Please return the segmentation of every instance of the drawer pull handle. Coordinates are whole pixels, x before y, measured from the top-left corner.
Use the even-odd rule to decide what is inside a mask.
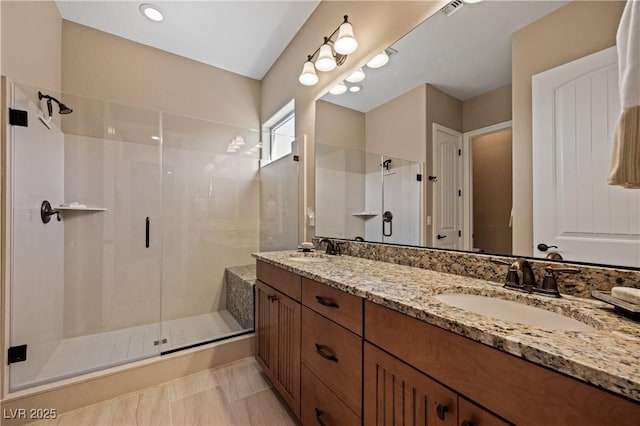
[[[336,303],[330,300],[328,300],[320,296],[316,296],[316,302],[324,306],[332,308],[339,308],[339,305]]]
[[[467,420],[463,420],[461,424],[461,426],[473,426],[473,423],[472,422]]]
[[[268,295],[267,298],[269,301],[273,302],[278,300],[278,297],[274,295]]]
[[[441,420],[443,420],[445,419],[445,415],[448,411],[448,407],[442,404],[438,403],[436,410],[438,418]]]
[[[324,358],[331,361],[338,363],[338,358],[332,353],[328,351],[326,347],[317,343],[315,345],[317,353]]]
[[[315,413],[316,419],[319,425],[322,426],[329,426],[329,425],[323,418],[323,417],[325,413],[320,410],[317,408],[315,408]]]

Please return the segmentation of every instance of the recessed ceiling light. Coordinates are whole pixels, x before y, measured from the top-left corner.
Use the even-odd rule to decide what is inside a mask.
[[[360,91],[361,91],[361,86],[354,85],[356,86],[350,86],[349,91],[352,93],[356,93]]]
[[[164,18],[162,13],[158,7],[154,5],[148,3],[144,3],[139,6],[140,12],[147,18],[155,22],[161,22]]]
[[[160,137],[158,136],[152,136],[151,139],[155,141],[159,141],[160,139]]]

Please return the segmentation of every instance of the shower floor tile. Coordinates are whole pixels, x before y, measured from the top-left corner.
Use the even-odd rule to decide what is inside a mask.
[[[70,377],[158,355],[163,352],[236,334],[244,330],[228,311],[224,310],[205,314],[165,321],[161,324],[150,324],[95,334],[63,339],[31,384],[39,384]],[[165,338],[167,343],[159,343]]]

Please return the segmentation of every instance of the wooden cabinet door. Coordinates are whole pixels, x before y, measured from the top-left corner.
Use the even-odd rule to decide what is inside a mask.
[[[446,388],[403,362],[370,344],[365,342],[364,361],[364,424],[369,426],[422,425],[455,426],[457,422],[457,394]]]
[[[277,327],[275,314],[275,305],[271,302],[277,293],[274,289],[257,280],[255,287],[255,322],[256,344],[256,359],[270,380],[274,381],[275,363],[277,352]]]
[[[458,401],[459,423],[462,426],[507,426],[511,424],[504,421],[493,414],[462,397],[459,397]]]
[[[300,355],[301,341],[301,304],[280,293],[276,292],[276,298],[272,303],[276,308],[275,312],[277,327],[277,353],[273,384],[298,418],[300,417],[300,377],[301,359]]]

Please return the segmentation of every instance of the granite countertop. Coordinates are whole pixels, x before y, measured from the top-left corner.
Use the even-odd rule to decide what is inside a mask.
[[[383,262],[347,256],[329,256],[329,261],[320,263],[306,263],[290,259],[301,254],[292,251],[256,253],[252,255],[258,259],[416,318],[428,323],[578,379],[640,402],[640,323],[615,315],[609,305],[595,300],[566,296],[559,299],[527,294],[505,289],[498,283]],[[585,332],[553,331],[479,315],[447,305],[433,296],[447,293],[462,293],[491,296],[525,303],[569,316],[593,327],[595,331]]]

